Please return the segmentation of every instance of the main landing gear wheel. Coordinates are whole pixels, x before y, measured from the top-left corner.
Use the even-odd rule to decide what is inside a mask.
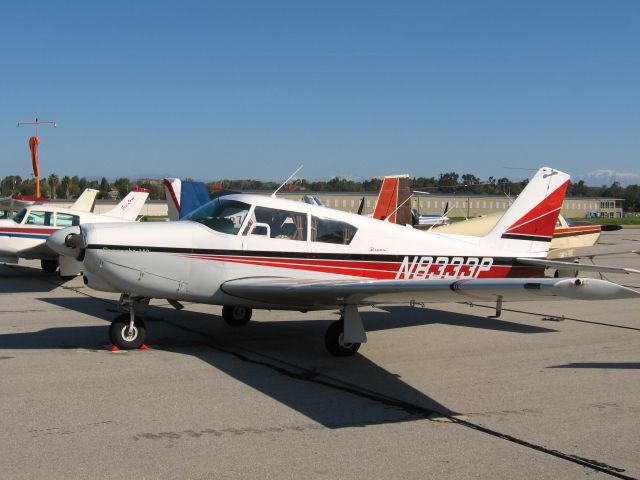
[[[130,329],[130,317],[129,313],[123,313],[116,318],[112,323],[110,329],[110,336],[112,344],[120,349],[125,350],[137,349],[143,344],[146,334],[146,327],[144,322],[141,317],[137,316],[135,318],[133,328]]]
[[[44,259],[42,260],[41,261],[41,267],[44,272],[48,273],[52,273],[56,271],[58,267],[58,263],[57,260],[54,260]]]
[[[252,309],[243,307],[235,306],[223,306],[222,311],[222,315],[224,320],[228,325],[233,326],[243,326],[247,324],[250,320],[252,315]]]
[[[361,343],[346,343],[343,341],[344,333],[344,322],[342,318],[340,320],[333,322],[328,328],[325,335],[325,345],[328,351],[333,355],[342,357],[354,355],[360,347]]]

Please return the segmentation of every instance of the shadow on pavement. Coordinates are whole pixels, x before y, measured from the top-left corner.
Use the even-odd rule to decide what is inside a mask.
[[[335,358],[327,354],[324,345],[324,333],[329,324],[337,318],[334,312],[309,312],[305,320],[259,320],[241,328],[228,327],[219,316],[189,311],[180,311],[153,305],[149,308],[148,343],[155,349],[196,357],[241,382],[329,428],[340,428],[419,420],[430,414],[453,414],[448,407],[403,381],[401,376],[378,365],[363,355],[345,358]],[[366,312],[362,315],[367,330],[376,331],[395,328],[423,326],[438,323],[527,334],[554,332],[549,329],[462,314],[405,307],[390,307],[382,311]],[[100,349],[108,342],[108,326],[57,327],[31,333],[0,334],[0,352],[15,349],[54,349],[77,348]],[[88,297],[40,299],[54,305],[109,321],[115,316],[115,303]],[[147,353],[134,351],[127,355],[143,355]]]

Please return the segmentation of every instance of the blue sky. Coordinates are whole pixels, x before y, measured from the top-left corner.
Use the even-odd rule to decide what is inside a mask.
[[[27,141],[32,129],[15,127],[17,121],[36,117],[59,122],[58,128],[41,130],[41,171],[84,176],[130,176],[141,173],[171,174],[183,177],[284,179],[300,164],[306,165],[300,176],[312,179],[341,175],[367,178],[395,173],[429,176],[448,171],[488,176],[527,177],[529,172],[504,168],[535,168],[548,164],[578,176],[599,168],[640,174],[640,2],[634,0],[598,1],[349,1],[228,1],[52,2],[4,2],[0,12],[0,174],[30,174]]]

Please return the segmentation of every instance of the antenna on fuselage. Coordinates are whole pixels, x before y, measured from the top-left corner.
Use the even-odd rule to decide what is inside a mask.
[[[388,215],[387,214],[386,218],[382,221],[389,222],[389,219],[406,203],[413,197],[413,192],[410,196],[401,203],[397,207],[395,210]]]
[[[275,198],[278,191],[286,185],[303,167],[303,165],[300,165],[280,186],[272,193],[271,197]]]

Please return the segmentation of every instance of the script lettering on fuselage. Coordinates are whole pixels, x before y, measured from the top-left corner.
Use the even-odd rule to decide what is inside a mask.
[[[481,272],[485,272],[490,270],[493,264],[493,258],[489,257],[448,257],[440,256],[436,257],[428,256],[415,256],[413,257],[405,256],[396,274],[396,279],[412,279],[414,280],[448,278],[478,278]]]

